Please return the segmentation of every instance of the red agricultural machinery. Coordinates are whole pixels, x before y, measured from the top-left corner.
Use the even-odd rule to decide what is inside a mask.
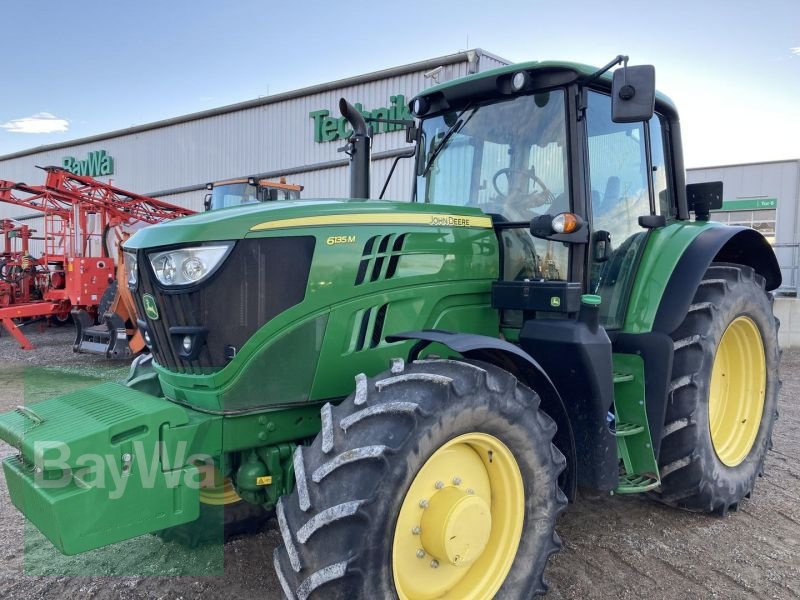
[[[196,212],[157,199],[132,193],[88,177],[73,174],[60,167],[44,167],[46,178],[44,185],[36,186],[0,180],[0,201],[42,213],[43,236],[33,236],[37,231],[12,219],[0,219],[3,247],[0,256],[0,325],[18,341],[24,350],[33,347],[18,325],[32,320],[49,319],[56,323],[66,322],[71,314],[77,326],[75,350],[127,356],[144,346],[135,325],[133,302],[125,285],[117,286],[116,248],[137,225],[150,225]],[[43,240],[43,253],[36,259],[30,252],[30,240]],[[99,316],[101,324],[94,325]]]

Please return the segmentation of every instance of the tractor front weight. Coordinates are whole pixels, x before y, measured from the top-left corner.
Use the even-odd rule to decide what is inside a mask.
[[[236,494],[243,500],[271,510],[281,496],[294,491],[293,455],[296,445],[284,438],[296,435],[310,439],[320,429],[318,405],[287,410],[235,416],[227,416],[194,410],[117,383],[105,383],[25,406],[0,416],[0,438],[19,450],[17,455],[7,458],[3,464],[12,501],[64,554],[75,554],[198,519],[204,489],[214,487],[214,473],[219,471],[233,482]]]

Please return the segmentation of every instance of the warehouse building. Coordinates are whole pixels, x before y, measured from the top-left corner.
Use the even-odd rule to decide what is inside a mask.
[[[800,290],[800,210],[800,160],[781,161],[728,165],[687,169],[687,183],[714,181],[723,181],[723,209],[713,212],[712,219],[720,222],[751,227],[761,232],[774,245],[783,276],[782,292],[796,295]]]
[[[346,197],[348,192],[347,157],[337,150],[344,145],[345,121],[339,116],[338,103],[342,96],[374,118],[409,119],[408,100],[419,91],[437,83],[503,66],[508,62],[479,48],[389,69],[130,128],[0,156],[0,179],[37,184],[43,182],[43,174],[35,165],[61,165],[74,172],[109,181],[122,188],[202,211],[207,182],[246,176],[281,177],[304,186],[303,197]],[[396,156],[408,148],[402,125],[374,124],[372,196],[378,196]],[[405,200],[410,198],[413,167],[411,159],[400,160],[384,197]],[[20,210],[0,204],[0,216],[17,216]]]

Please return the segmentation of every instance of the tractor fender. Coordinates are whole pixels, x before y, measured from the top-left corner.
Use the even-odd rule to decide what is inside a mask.
[[[432,343],[439,343],[460,354],[465,358],[491,363],[513,374],[521,381],[536,391],[541,398],[541,407],[556,423],[558,430],[554,438],[554,443],[567,460],[567,466],[559,483],[570,501],[574,501],[577,487],[577,455],[574,435],[566,407],[555,385],[540,364],[518,346],[501,339],[475,334],[457,333],[439,330],[422,330],[393,334],[385,339],[390,342],[408,340],[418,340],[409,353],[408,360],[412,361],[418,358],[421,352]]]
[[[739,226],[727,226],[725,227],[710,227],[695,238],[683,253],[671,275],[658,307],[653,324],[652,330],[668,334],[672,333],[683,321],[702,278],[712,262],[734,263],[751,267],[765,279],[765,287],[768,292],[779,287],[782,280],[780,269],[774,251],[762,234],[750,228]]]

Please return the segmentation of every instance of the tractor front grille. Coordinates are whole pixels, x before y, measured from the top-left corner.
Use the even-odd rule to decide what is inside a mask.
[[[165,368],[182,373],[208,373],[222,368],[257,330],[280,313],[304,300],[316,238],[310,236],[240,239],[214,275],[197,286],[184,290],[170,290],[158,284],[146,255],[162,248],[139,251],[139,284],[135,295],[139,319],[145,322],[152,340],[152,350],[155,360]],[[205,337],[202,347],[194,360],[181,357],[182,334],[175,332],[179,328],[205,328]],[[155,298],[160,317],[155,320],[147,318],[142,301],[143,294],[150,294]]]

